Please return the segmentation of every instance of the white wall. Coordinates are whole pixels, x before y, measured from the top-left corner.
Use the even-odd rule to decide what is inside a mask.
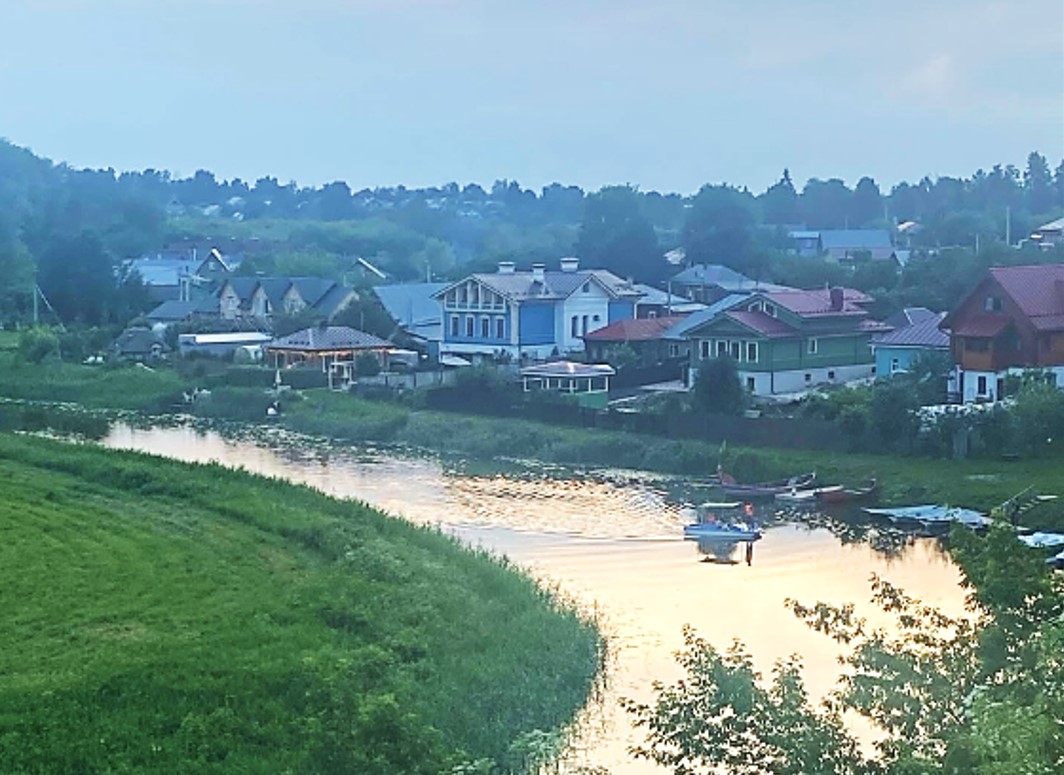
[[[562,304],[556,305],[556,317],[555,326],[558,333],[558,345],[560,351],[583,351],[584,343],[581,337],[584,332],[583,325],[583,316],[587,316],[587,332],[609,325],[609,295],[594,281],[590,281],[590,291],[585,293],[579,288],[567,299]],[[579,322],[578,337],[572,337],[571,321],[573,316],[577,316]],[[596,315],[599,319],[595,320]]]

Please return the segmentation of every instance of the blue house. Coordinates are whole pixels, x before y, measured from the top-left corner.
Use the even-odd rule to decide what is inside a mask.
[[[935,313],[924,308],[908,308],[898,315],[904,320],[909,320],[908,325],[903,325],[888,333],[873,338],[872,345],[875,357],[875,374],[880,377],[908,371],[917,358],[929,352],[949,353],[949,336],[939,328],[946,313]],[[886,323],[896,322],[893,317]]]
[[[434,295],[442,309],[443,335],[440,352],[445,355],[493,357],[504,353],[515,359],[528,358],[536,360],[584,350],[584,334],[619,320],[635,317],[635,306],[643,294],[630,283],[605,270],[580,270],[577,258],[562,258],[559,270],[548,271],[543,264],[533,264],[530,271],[517,271],[513,262],[500,262],[497,273],[477,273],[449,285]]]

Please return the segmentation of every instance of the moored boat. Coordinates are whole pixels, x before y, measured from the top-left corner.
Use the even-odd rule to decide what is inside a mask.
[[[925,527],[938,526],[945,526],[951,523],[957,523],[975,529],[988,527],[992,520],[983,514],[974,510],[943,505],[921,505],[917,506],[890,508],[866,508],[862,510],[873,516],[883,517],[899,525],[907,524]]]
[[[822,488],[818,490],[816,496],[819,501],[826,504],[850,503],[873,500],[879,493],[879,485],[876,479],[871,479],[867,486],[855,488],[840,487],[836,488]]]
[[[812,504],[818,501],[823,493],[829,494],[839,492],[844,488],[840,485],[835,485],[826,487],[806,489],[799,489],[795,488],[789,491],[775,494],[775,500],[780,503],[799,504]]]
[[[718,470],[718,477],[719,485],[725,494],[733,497],[750,498],[771,498],[780,493],[785,493],[795,490],[802,490],[807,489],[815,482],[816,476],[815,472],[797,475],[781,480],[751,484],[739,484],[734,477],[722,470]]]

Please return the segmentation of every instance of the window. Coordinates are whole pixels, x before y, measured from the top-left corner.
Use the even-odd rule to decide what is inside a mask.
[[[762,311],[762,306],[760,302],[755,302],[748,307],[749,311],[754,312]]]
[[[730,353],[732,358],[737,361],[740,359],[741,347],[741,342],[732,342],[730,346]]]
[[[756,386],[755,377],[746,377],[746,387],[747,391],[752,393],[755,392]]]
[[[480,334],[481,338],[486,339],[490,337],[490,321],[488,317],[482,317],[481,319]]]
[[[719,358],[725,357],[727,354],[727,342],[723,340],[718,340],[716,343],[716,357]]]
[[[979,376],[977,380],[977,395],[984,396],[987,394],[987,380],[986,376]]]
[[[581,289],[582,293],[590,293],[590,283],[589,281],[584,283]]]
[[[450,332],[452,337],[458,337],[460,333],[460,321],[458,315],[452,315],[451,318]]]
[[[703,360],[709,359],[711,355],[710,340],[700,340],[700,358]]]
[[[777,313],[777,308],[773,305],[766,302],[764,305],[764,312],[772,317],[776,317]]]
[[[497,317],[495,323],[496,334],[495,339],[505,339],[505,318],[501,317]]]
[[[647,315],[648,318],[652,319],[657,317],[657,311],[655,310],[650,310]]]
[[[810,338],[807,342],[807,352],[814,355],[818,353],[818,340],[815,338]]]
[[[592,317],[593,322],[597,322],[596,323],[600,322],[600,315],[596,314]]]
[[[827,372],[827,376],[829,380],[835,380],[836,374],[834,370],[830,370]]]
[[[474,335],[474,316],[466,316],[466,336],[472,338]]]
[[[746,349],[746,360],[749,362],[758,362],[758,344],[755,342],[748,342]]]
[[[589,317],[588,315],[582,315],[582,334],[586,335],[588,331],[588,327]]]
[[[890,371],[892,375],[900,370],[900,363],[898,358],[892,358],[891,360]]]
[[[987,296],[984,301],[984,311],[1001,311],[1003,307],[1001,298],[997,296]]]
[[[571,317],[571,337],[575,338],[579,336],[579,317],[575,315]]]
[[[807,384],[811,382],[811,374],[809,373],[805,373],[804,376],[804,380]]]
[[[679,354],[679,345],[676,343],[669,343],[668,348],[668,352],[670,357],[677,357]]]

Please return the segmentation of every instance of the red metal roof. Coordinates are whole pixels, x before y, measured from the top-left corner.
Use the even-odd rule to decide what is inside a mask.
[[[872,301],[867,295],[854,289],[842,288],[843,297],[841,310],[832,309],[830,289],[778,291],[763,293],[764,297],[802,317],[831,316],[851,316],[866,315],[867,311],[858,305]]]
[[[967,337],[992,337],[1001,332],[1010,321],[1009,317],[1002,315],[977,315],[962,322],[960,326],[952,330],[953,335]]]
[[[588,333],[583,337],[585,341],[627,342],[636,341],[648,341],[658,339],[669,329],[682,320],[686,316],[666,316],[660,317],[622,320]]]
[[[991,275],[1000,286],[1039,330],[1064,330],[1064,264],[1046,264],[1005,267],[993,267],[989,270]],[[1038,318],[1048,318],[1040,323]]]
[[[767,337],[783,337],[794,336],[798,334],[796,329],[784,322],[772,316],[760,311],[746,311],[737,310],[728,312],[724,315],[750,328]]]

